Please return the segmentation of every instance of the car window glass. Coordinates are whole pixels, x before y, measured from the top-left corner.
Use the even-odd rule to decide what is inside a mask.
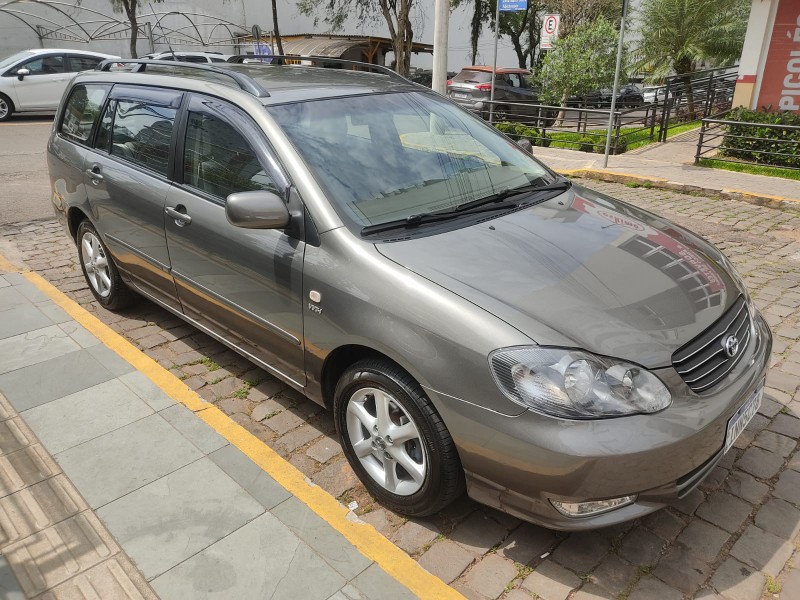
[[[108,103],[98,126],[98,132],[95,141],[95,148],[106,152],[110,152],[113,118],[116,107],[116,100],[111,99]]]
[[[87,84],[76,86],[71,93],[65,108],[60,131],[66,137],[80,143],[85,143],[89,140],[93,126],[100,112],[108,90],[108,86]]]
[[[119,99],[116,104],[112,133],[111,153],[150,169],[162,175],[167,175],[170,144],[176,109],[140,101]]]
[[[178,55],[178,60],[182,62],[199,63],[207,63],[208,61],[206,57],[202,56],[193,56],[195,55],[182,56]]]
[[[29,61],[19,67],[30,70],[30,75],[35,75],[56,74],[64,72],[63,56],[59,55],[51,56],[40,57]]]
[[[491,81],[491,72],[471,70],[463,70],[453,78],[453,82],[474,83],[486,83]]]
[[[77,72],[94,69],[103,59],[99,57],[72,55],[68,55],[68,72]]]
[[[187,126],[184,155],[184,183],[197,189],[224,200],[229,194],[246,191],[264,190],[279,194],[280,190],[271,177],[266,173],[255,154],[240,133],[229,124],[213,116],[190,112]]]
[[[511,73],[506,75],[507,84],[511,86],[517,88],[521,87],[520,76],[516,73]]]

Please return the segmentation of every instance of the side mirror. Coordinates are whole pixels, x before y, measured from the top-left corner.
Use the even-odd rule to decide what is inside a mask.
[[[517,140],[517,145],[526,152],[533,155],[533,146],[530,140],[526,138],[521,139]]]
[[[30,70],[26,68],[21,68],[16,71],[16,74],[19,81],[23,80],[25,76],[30,75]]]
[[[283,199],[276,194],[266,191],[250,191],[230,194],[226,200],[225,210],[228,221],[234,226],[251,229],[281,229],[287,227],[291,218],[286,204]]]

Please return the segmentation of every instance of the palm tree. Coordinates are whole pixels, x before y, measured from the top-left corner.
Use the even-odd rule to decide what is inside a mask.
[[[659,81],[672,72],[681,76],[686,92],[690,118],[695,114],[691,75],[701,61],[711,65],[726,65],[738,59],[742,50],[751,0],[645,0],[639,14],[641,41],[635,53],[635,68],[649,73],[649,81]]]

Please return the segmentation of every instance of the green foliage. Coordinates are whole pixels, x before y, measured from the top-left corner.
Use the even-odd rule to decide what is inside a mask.
[[[711,65],[726,65],[739,58],[742,48],[751,4],[751,0],[645,0],[640,9],[638,16],[640,43],[635,52],[635,64],[638,69],[648,72],[650,81],[657,81],[673,72],[683,74],[692,72],[699,60]]]
[[[552,137],[545,135],[538,129],[520,123],[500,122],[494,125],[498,130],[515,139],[521,139],[525,138],[529,139],[534,146],[549,147],[552,142]]]
[[[584,136],[578,140],[578,150],[584,152],[591,153],[595,151],[596,140],[592,137]]]
[[[621,136],[615,141],[612,137],[612,142],[610,150],[611,154],[621,154],[627,151],[628,147],[628,142],[626,137]],[[604,147],[602,151],[604,152]]]
[[[800,130],[778,130],[758,125],[771,124],[800,126],[800,115],[792,112],[774,112],[756,111],[743,108],[737,108],[729,113],[726,119],[732,121],[741,121],[742,124],[726,125],[722,145],[726,148],[718,153],[722,156],[741,159],[761,164],[790,167],[800,167]],[[782,154],[777,156],[771,153]]]
[[[612,87],[614,78],[618,40],[618,32],[611,22],[602,17],[590,23],[578,26],[570,36],[557,40],[552,50],[548,52],[542,62],[540,70],[533,82],[541,88],[540,97],[549,104],[563,104],[570,95],[583,96],[595,89]],[[628,77],[623,73],[620,78],[624,81]]]

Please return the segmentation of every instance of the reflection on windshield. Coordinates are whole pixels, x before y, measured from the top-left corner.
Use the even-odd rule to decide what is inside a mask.
[[[547,170],[516,146],[480,121],[443,99],[424,93],[412,92],[317,100],[273,107],[269,109],[309,165],[343,219],[359,228],[405,218],[411,215],[451,209],[459,205],[537,180],[546,183],[552,177]]]
[[[34,53],[30,51],[21,51],[10,56],[0,61],[0,69],[3,69],[26,57],[34,56]]]

